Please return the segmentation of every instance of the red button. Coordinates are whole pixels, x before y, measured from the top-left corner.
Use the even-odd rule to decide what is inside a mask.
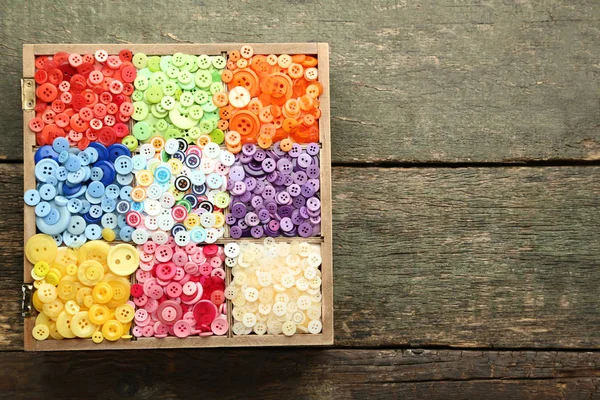
[[[140,297],[143,293],[143,287],[139,284],[133,284],[131,287],[130,291],[132,296],[135,297]]]
[[[58,92],[57,87],[50,83],[44,83],[37,88],[36,95],[43,101],[48,103],[54,101],[57,97],[58,96]]]

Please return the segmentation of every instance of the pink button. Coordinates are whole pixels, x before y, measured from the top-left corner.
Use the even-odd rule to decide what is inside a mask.
[[[155,278],[146,278],[143,284],[144,295],[145,293],[148,297],[149,295],[151,287],[158,286],[158,285]]]
[[[196,283],[190,281],[183,285],[183,293],[189,296],[190,296],[194,295],[197,291],[198,289]]]
[[[165,335],[163,336],[166,336],[168,333],[168,326],[159,321],[157,321],[154,325],[154,331],[157,337]]]
[[[185,251],[188,255],[192,255],[198,252],[199,251],[199,247],[194,243],[190,243],[184,247]]]
[[[197,272],[198,274],[198,266],[196,263],[192,262],[189,262],[185,264],[184,269],[188,274],[195,275]]]
[[[148,298],[148,300],[145,306],[146,311],[150,313],[152,313],[156,311],[159,305],[158,301],[154,299],[150,298]]]
[[[181,267],[177,267],[176,270],[175,276],[172,279],[176,281],[180,281],[184,278],[186,274],[185,270]],[[185,283],[184,281],[182,284]]]
[[[139,267],[144,271],[151,271],[153,267],[153,263],[149,262],[146,262],[140,261]]]
[[[186,337],[190,335],[192,330],[190,325],[187,321],[183,320],[179,320],[181,321],[177,321],[173,327],[173,332],[177,337],[182,338]]]
[[[211,331],[207,332],[203,332],[199,333],[199,336],[204,337],[212,336],[215,334]]]
[[[156,248],[154,255],[155,255],[155,259],[160,262],[163,263],[170,261],[173,255],[173,249],[169,246],[165,245],[161,245]]]
[[[156,266],[156,276],[162,280],[167,281],[171,279],[175,276],[176,272],[176,265],[171,262],[166,263],[160,264]]]
[[[142,332],[144,337],[149,337],[153,336],[154,332],[153,326],[149,325],[147,325],[143,327]]]
[[[223,318],[216,318],[211,324],[211,331],[216,335],[220,335],[218,336],[225,335],[228,331],[228,322]]]
[[[133,299],[135,300],[133,300],[136,306],[140,307],[144,306],[147,302],[148,301],[148,297],[144,294],[143,294],[140,296]]]
[[[144,283],[149,279],[152,277],[151,273],[148,271],[142,269],[138,269],[136,272],[136,278],[138,282],[143,284]]]
[[[200,273],[204,276],[209,276],[211,273],[213,269],[212,265],[208,263],[204,263],[200,265],[199,269]]]
[[[135,313],[135,321],[139,323],[145,321],[149,316],[148,312],[144,309],[138,309]]]
[[[140,255],[140,260],[147,263],[151,262],[154,258],[153,254],[144,251],[139,253]]]
[[[170,237],[169,238],[166,244],[166,245],[172,247],[170,248],[175,248],[176,244],[173,237],[172,236]]]
[[[210,265],[211,264],[213,268],[220,268],[223,264],[223,262],[220,257],[212,257],[210,261]]]
[[[163,287],[167,286],[170,282],[170,280],[163,280],[157,277],[156,280],[157,284]]]
[[[215,269],[211,272],[211,276],[216,276],[224,280],[225,280],[226,274],[226,272],[221,268],[217,268],[219,269]]]
[[[143,245],[143,249],[145,253],[152,254],[154,253],[157,247],[156,243],[155,243],[152,241],[148,241]]]
[[[182,286],[189,281],[190,281],[191,277],[191,275],[184,272],[183,275],[184,276],[180,279],[178,279],[178,281]],[[177,276],[173,279],[176,280]]]
[[[159,299],[164,295],[164,291],[162,287],[156,284],[149,289],[148,296],[152,299],[158,300]]]
[[[188,260],[188,254],[182,251],[176,251],[173,255],[172,259],[173,263],[177,266],[183,267],[187,262]]]
[[[167,285],[166,289],[166,293],[169,297],[173,298],[178,297],[181,295],[182,291],[182,286],[180,283],[176,282],[172,282]]]
[[[161,315],[165,322],[168,323],[172,323],[175,321],[176,315],[176,310],[171,306],[167,306],[162,309]]]
[[[143,336],[143,332],[142,327],[138,326],[134,326],[132,330],[133,336],[138,337],[139,339],[139,337]]]
[[[200,251],[196,252],[196,253],[191,255],[190,260],[195,263],[198,264],[200,264],[206,261],[206,256]]]

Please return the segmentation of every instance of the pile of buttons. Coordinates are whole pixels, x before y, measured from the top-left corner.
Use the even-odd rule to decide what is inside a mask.
[[[246,242],[225,244],[226,265],[232,268],[233,280],[225,291],[225,297],[233,303],[232,316],[235,322],[232,327],[233,335],[265,334],[293,336],[296,332],[318,334],[322,331],[321,312],[321,273],[319,269],[321,263],[320,246],[297,242],[289,243],[281,242],[277,243],[271,238],[266,238],[263,245]]]
[[[228,191],[232,194],[230,212],[225,219],[230,228],[230,237],[235,238],[251,236],[255,238],[266,236],[296,236],[307,237],[320,234],[320,210],[321,206],[318,194],[320,186],[319,179],[320,173],[318,156],[320,148],[317,143],[309,143],[304,150],[299,144],[294,144],[288,138],[277,144],[270,150],[263,150],[252,144],[243,145],[242,152],[236,155],[236,161],[229,171]]]
[[[190,145],[182,138],[165,140],[159,137],[154,138],[152,144],[143,144],[139,150],[140,154],[133,157],[133,166],[137,185],[131,192],[131,211],[127,214],[126,221],[129,226],[135,228],[132,234],[132,241],[137,244],[144,244],[149,238],[160,244],[165,244],[171,235],[179,246],[186,246],[190,241],[194,243],[213,243],[225,234],[224,226],[225,222],[224,210],[229,204],[229,196],[226,191],[228,168],[235,162],[235,156],[212,142],[208,136],[204,136],[198,140],[198,145]],[[158,158],[154,156],[159,149]]]
[[[92,54],[81,55],[58,52],[51,57],[41,56],[36,59],[36,72],[34,78],[37,84],[36,95],[36,117],[30,120],[29,127],[36,135],[37,145],[51,144],[56,137],[67,137],[71,145],[84,149],[92,142],[98,141],[107,147],[129,134],[128,122],[134,110],[129,97],[134,91],[132,83],[136,78],[136,70],[131,63],[132,53],[128,50],[122,50],[118,55],[109,55],[105,50],[99,50]]]
[[[116,238],[126,241],[130,240],[133,229],[126,225],[124,213],[129,210],[129,194],[131,190],[130,184],[133,180],[131,159],[129,150],[121,144],[113,144],[107,148],[99,143],[92,143],[83,151],[76,148],[70,148],[67,139],[58,136],[51,144],[39,148],[34,157],[37,188],[26,191],[24,198],[26,204],[35,208],[37,231],[53,236],[59,246],[63,243],[70,247],[79,247],[87,241],[103,238],[110,241]]]
[[[213,102],[212,98],[214,94],[225,89],[221,80],[221,72],[225,67],[226,61],[224,57],[203,55],[199,56],[180,53],[161,57],[157,56],[149,57],[142,53],[136,53],[133,58],[133,64],[138,70],[134,83],[132,119],[136,121],[131,136],[125,137],[122,142],[132,150],[136,148],[139,142],[146,143],[153,137],[160,136],[165,139],[174,138],[183,138],[190,143],[204,134],[210,135],[213,141],[219,144],[223,142],[224,137],[223,130],[219,129],[219,117],[218,108]]]
[[[223,248],[216,245],[199,246],[195,244],[190,244],[184,247],[177,246],[172,239],[165,245],[159,245],[150,241],[140,247],[140,268],[136,273],[137,283],[132,286],[131,291],[136,307],[133,335],[137,337],[165,337],[170,335],[182,338],[192,335],[206,336],[217,335],[225,335],[228,331],[224,293],[225,283],[225,272],[223,268]]]
[[[215,102],[220,108],[220,117],[228,122],[229,130],[237,133],[242,137],[232,136],[232,140],[226,142],[229,150],[234,153],[240,152],[242,143],[256,143],[262,148],[267,148],[274,143],[288,137],[298,143],[319,142],[318,120],[321,115],[318,98],[324,89],[318,81],[317,59],[311,56],[300,54],[291,56],[286,54],[278,55],[255,55],[252,46],[245,45],[238,51],[231,51],[228,55],[227,68],[220,78],[228,85],[229,93],[215,93]]]
[[[134,305],[129,300],[130,289],[129,276],[138,268],[139,258],[137,250],[132,246],[125,244],[113,246],[101,241],[90,241],[77,250],[62,247],[58,248],[54,240],[48,235],[36,234],[25,243],[25,256],[34,266],[31,273],[36,288],[32,300],[34,306],[39,312],[32,333],[36,340],[72,338],[91,338],[97,344],[105,339],[109,341],[131,338],[129,331],[134,315]]]

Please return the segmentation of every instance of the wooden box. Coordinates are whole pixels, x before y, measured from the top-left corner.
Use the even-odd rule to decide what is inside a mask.
[[[36,312],[31,304],[32,284],[31,270],[33,266],[24,258],[23,306],[24,326],[24,347],[26,351],[90,350],[113,349],[174,348],[259,346],[288,346],[333,345],[333,300],[331,162],[329,62],[329,49],[327,43],[256,43],[251,45],[257,54],[307,54],[318,58],[319,81],[324,88],[320,98],[321,117],[319,123],[321,152],[320,158],[321,237],[307,238],[280,238],[275,240],[301,240],[321,244],[322,262],[322,318],[323,328],[320,334],[299,334],[289,337],[282,335],[257,335],[235,336],[231,333],[232,319],[230,302],[228,306],[229,331],[228,335],[206,337],[192,336],[182,339],[176,337],[158,338],[136,338],[96,344],[90,339],[73,339],[36,341],[32,336]],[[221,44],[24,44],[23,49],[23,68],[22,91],[24,158],[24,191],[35,188],[34,155],[36,148],[35,135],[29,128],[29,121],[35,117],[35,57],[42,55],[52,55],[60,51],[83,54],[92,53],[99,49],[104,49],[110,54],[116,54],[125,47],[135,53],[142,52],[148,55],[165,55],[177,53],[220,55],[226,56],[230,50],[239,50],[243,43]],[[35,215],[32,207],[24,206],[24,242],[36,233]],[[235,240],[225,237],[216,243],[223,244]],[[231,273],[228,267],[226,284],[231,281]],[[245,239],[261,242],[263,239]]]

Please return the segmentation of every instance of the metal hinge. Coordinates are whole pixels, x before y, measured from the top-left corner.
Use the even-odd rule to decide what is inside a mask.
[[[22,284],[22,317],[28,317],[32,316],[33,307],[32,304],[33,284]]]
[[[21,79],[22,103],[22,110],[33,110],[35,107],[35,83],[34,79],[28,78]]]

